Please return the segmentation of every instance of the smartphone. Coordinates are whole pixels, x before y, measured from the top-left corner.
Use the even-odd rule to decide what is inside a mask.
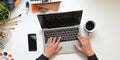
[[[29,51],[37,51],[37,43],[36,34],[28,34],[28,47]]]

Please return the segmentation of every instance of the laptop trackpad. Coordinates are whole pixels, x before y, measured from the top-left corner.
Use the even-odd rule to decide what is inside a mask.
[[[79,42],[77,41],[67,41],[65,42],[60,42],[60,44],[58,45],[62,46],[62,50],[61,48],[60,52],[57,53],[59,54],[64,54],[73,53],[77,52],[77,51],[74,46],[75,44],[79,44]]]

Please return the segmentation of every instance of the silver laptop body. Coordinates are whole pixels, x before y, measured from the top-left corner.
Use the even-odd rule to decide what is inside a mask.
[[[43,33],[42,31],[42,33],[43,39],[44,37],[43,43],[44,41],[44,46],[45,46],[49,37],[61,37],[61,40],[59,45],[63,47],[62,48],[58,54],[62,54],[71,53],[77,52],[75,48],[74,49],[74,44],[79,44],[77,37],[76,36],[78,32],[79,34],[80,29],[81,28],[79,28],[82,16],[82,12],[84,11],[81,10],[79,11],[64,12],[52,13],[48,14],[44,14],[38,15],[38,18],[42,28]]]

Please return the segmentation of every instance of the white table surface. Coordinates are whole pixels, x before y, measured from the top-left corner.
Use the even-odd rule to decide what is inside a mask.
[[[100,60],[120,60],[120,40],[120,0],[62,0],[62,2],[59,9],[59,13],[61,11],[70,11],[79,10],[83,10],[83,14],[81,23],[80,27],[82,28],[81,31],[81,33],[82,35],[88,37],[83,33],[85,33],[83,29],[83,25],[85,22],[86,21],[91,20],[95,21],[96,25],[96,30],[94,31],[92,36],[90,36],[90,38],[91,44],[96,54]],[[21,0],[20,4],[18,6],[14,11],[12,14],[12,17],[16,16],[20,14],[22,14],[22,16],[15,20],[21,20],[15,30],[11,31],[12,32],[12,36],[6,47],[1,51],[7,51],[12,53],[15,60],[33,60],[42,54],[43,50],[43,43],[42,38],[43,40],[41,33],[41,28],[37,18],[37,13],[32,13],[31,10],[31,8],[28,14],[26,14],[25,6],[25,2],[28,0]],[[87,60],[86,56],[82,55],[83,54],[79,54],[73,53],[75,54],[69,54],[57,55],[53,58],[50,60]],[[30,33],[36,33],[37,35],[37,51],[33,52],[29,52],[28,49],[28,41],[27,34]]]

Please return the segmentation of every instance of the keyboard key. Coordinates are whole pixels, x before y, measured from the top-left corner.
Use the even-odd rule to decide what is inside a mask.
[[[48,38],[51,37],[61,37],[61,41],[59,42],[71,41],[78,40],[76,36],[77,34],[78,32],[79,34],[79,28],[77,27],[73,28],[69,28],[63,29],[54,30],[44,31],[45,37],[45,43],[47,43]]]

